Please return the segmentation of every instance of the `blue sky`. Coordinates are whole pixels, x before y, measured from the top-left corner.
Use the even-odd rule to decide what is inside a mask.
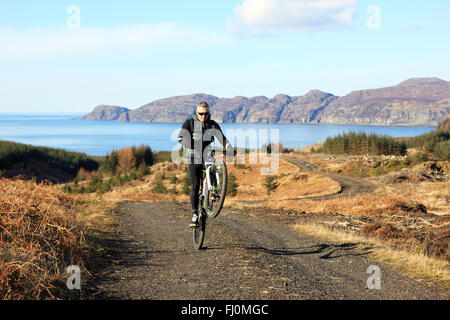
[[[0,0],[0,112],[88,112],[101,103],[136,108],[159,98],[201,92],[223,97],[264,95],[268,97],[283,93],[293,96],[302,95],[315,88],[338,95],[344,95],[354,90],[390,86],[412,77],[437,77],[450,81],[450,18],[450,2],[446,0],[424,1],[303,0],[147,1],[115,1],[93,0],[56,1],[52,0],[26,1]]]

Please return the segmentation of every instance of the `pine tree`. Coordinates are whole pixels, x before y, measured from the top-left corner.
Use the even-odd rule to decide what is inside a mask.
[[[276,181],[277,177],[275,176],[266,176],[266,177],[263,184],[266,190],[268,195],[273,191],[279,186],[279,183]]]
[[[235,174],[231,173],[228,175],[227,192],[227,196],[234,196],[237,194],[238,188],[238,184],[236,181],[237,178],[236,178]]]

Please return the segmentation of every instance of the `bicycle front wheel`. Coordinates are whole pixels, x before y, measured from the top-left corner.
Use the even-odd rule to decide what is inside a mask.
[[[215,169],[213,173],[215,176],[213,187],[213,190],[207,190],[205,198],[205,206],[208,217],[213,218],[217,217],[221,211],[223,206],[226,195],[227,187],[227,170],[226,163],[221,160],[217,160],[215,164]]]
[[[206,227],[206,216],[203,212],[200,214],[199,221],[199,226],[193,229],[193,242],[194,248],[199,251],[202,247],[205,235]]]

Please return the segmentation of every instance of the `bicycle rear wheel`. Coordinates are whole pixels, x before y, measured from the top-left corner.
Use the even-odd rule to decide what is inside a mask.
[[[202,247],[204,239],[206,228],[206,216],[201,208],[201,212],[199,218],[199,226],[193,229],[193,242],[194,248],[199,251]]]
[[[217,183],[217,175],[215,179],[214,179],[216,183],[213,184],[213,190],[206,190],[205,203],[206,212],[209,218],[213,218],[217,217],[221,210],[223,206],[226,195],[227,187],[227,168],[225,162],[221,160],[216,160],[214,174],[218,173],[218,179],[220,183]]]

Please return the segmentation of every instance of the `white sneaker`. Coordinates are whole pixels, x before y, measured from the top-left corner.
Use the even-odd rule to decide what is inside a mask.
[[[198,221],[199,216],[198,215],[194,213],[192,216],[192,221],[191,219],[190,226],[191,228],[195,228],[199,226]]]

